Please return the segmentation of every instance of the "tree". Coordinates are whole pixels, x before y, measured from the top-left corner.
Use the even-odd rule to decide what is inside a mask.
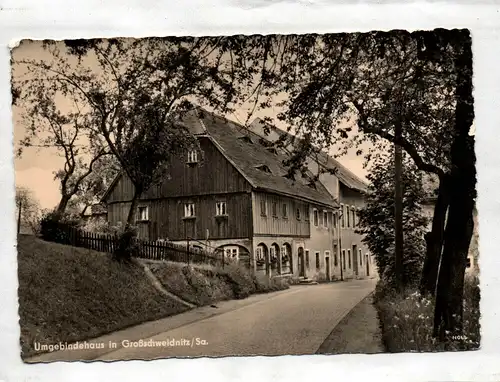
[[[370,183],[365,207],[359,211],[359,224],[355,232],[364,235],[363,240],[374,257],[382,279],[396,289],[395,249],[394,212],[395,197],[394,190],[395,183],[394,170],[394,157],[389,155],[378,158],[367,177]],[[426,196],[422,184],[422,174],[409,157],[405,154],[402,176],[403,202],[403,229],[404,237],[403,276],[402,281],[404,287],[413,286],[418,282],[425,254],[424,234],[428,219],[423,215],[422,204]]]
[[[56,104],[56,98],[61,95],[61,91],[54,84],[41,77],[29,73],[31,78],[27,81],[17,77],[12,86],[18,93],[14,104],[22,109],[22,122],[25,127],[25,135],[18,145],[17,156],[21,157],[25,149],[33,147],[40,149],[53,149],[64,161],[63,167],[54,173],[55,179],[59,181],[60,185],[61,198],[52,216],[57,221],[63,216],[72,197],[82,192],[82,186],[92,172],[97,161],[109,154],[105,147],[92,138],[85,113],[82,113],[75,99],[68,99],[74,102],[74,109],[69,111],[62,111]]]
[[[17,233],[19,234],[22,225],[28,226],[33,232],[33,233],[37,233],[39,228],[38,226],[41,212],[39,203],[31,190],[25,187],[16,186],[16,194],[15,199],[18,218]]]
[[[120,167],[115,157],[111,155],[108,155],[103,157],[94,164],[92,173],[87,176],[81,185],[78,191],[70,201],[68,207],[78,211],[78,215],[83,218],[92,206],[99,203],[113,180],[120,173]]]
[[[351,34],[272,37],[274,50],[266,64],[262,64],[262,78],[257,97],[260,107],[280,107],[282,111],[277,119],[288,124],[297,136],[312,136],[311,143],[317,150],[337,145],[341,154],[352,147],[369,162],[378,157],[385,142],[398,145],[411,157],[418,169],[437,175],[440,180],[440,202],[436,206],[431,233],[428,237],[427,260],[422,285],[435,285],[441,251],[442,258],[438,285],[435,326],[454,333],[460,332],[466,253],[469,245],[475,194],[474,137],[468,135],[473,119],[471,40],[467,30],[436,30],[410,33],[403,31]],[[303,161],[303,148],[296,150],[292,160]],[[368,141],[373,145],[366,153],[360,149],[360,144]],[[395,137],[395,127],[401,124],[402,134]],[[353,121],[360,133],[345,122]],[[276,104],[272,99],[279,95],[282,100]],[[445,228],[444,221],[447,211],[449,215]]]
[[[245,55],[234,53],[241,50],[243,37],[192,38],[169,38],[89,40],[67,40],[64,45],[46,42],[46,49],[50,54],[50,60],[24,60],[20,61],[35,78],[43,78],[45,83],[49,83],[54,94],[74,100],[79,110],[78,114],[85,122],[85,130],[94,146],[102,145],[116,158],[124,173],[133,183],[135,191],[127,221],[128,225],[134,223],[136,198],[155,184],[167,167],[170,154],[177,154],[198,144],[185,126],[178,122],[187,111],[191,109],[193,101],[223,111],[243,93],[237,89],[253,79],[251,73],[245,70],[234,70],[246,66]],[[38,101],[33,95],[29,100],[36,106]]]

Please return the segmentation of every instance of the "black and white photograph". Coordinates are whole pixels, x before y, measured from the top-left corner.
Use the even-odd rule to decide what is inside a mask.
[[[154,360],[165,358],[357,354],[470,351],[480,349],[480,270],[473,81],[473,41],[469,29],[408,30],[315,34],[284,34],[44,40],[24,39],[11,52],[11,85],[14,134],[15,198],[20,345],[22,362]]]

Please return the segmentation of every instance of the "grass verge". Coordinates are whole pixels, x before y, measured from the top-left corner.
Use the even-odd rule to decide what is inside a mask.
[[[243,299],[253,294],[270,292],[287,289],[290,286],[286,280],[269,279],[266,277],[260,277],[253,275],[245,269],[236,265],[229,265],[224,268],[207,266],[201,267],[196,267],[179,263],[165,262],[160,263],[153,263],[149,265],[150,269],[166,289],[186,301],[199,306],[213,304],[214,302],[233,299]]]
[[[374,303],[378,313],[381,327],[384,346],[388,352],[427,352],[461,350],[474,350],[479,348],[480,340],[480,325],[479,321],[480,315],[479,304],[480,296],[478,280],[477,276],[468,276],[465,281],[464,292],[464,323],[463,338],[449,341],[445,343],[439,343],[432,335],[433,328],[434,300],[421,296],[416,290],[409,290],[402,294],[397,294],[386,287],[382,281],[378,283],[375,294]]]
[[[164,296],[155,289],[145,275],[143,269],[135,265],[123,265],[111,260],[111,256],[85,249],[45,242],[30,236],[20,236],[18,240],[19,314],[20,318],[22,358],[27,358],[37,353],[34,347],[35,342],[48,345],[63,342],[73,342],[98,336],[144,322],[180,313],[187,310],[185,306],[174,300]]]

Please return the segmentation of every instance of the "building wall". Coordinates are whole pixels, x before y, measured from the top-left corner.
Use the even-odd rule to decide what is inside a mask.
[[[364,207],[364,199],[362,194],[358,192],[341,185],[340,188],[340,200],[342,217],[340,219],[340,254],[343,262],[345,250],[345,264],[343,264],[343,270],[344,278],[359,278],[374,277],[377,273],[374,259],[369,253],[368,249],[362,241],[363,236],[355,232],[357,221],[357,211]],[[355,220],[353,225],[353,211],[355,211]]]
[[[141,200],[138,204],[138,208],[148,207],[148,221],[138,221],[139,236],[149,240],[166,239],[174,241],[187,239],[206,240],[207,236],[212,239],[251,238],[251,194],[243,192],[239,193],[180,197],[148,200]],[[121,223],[125,225],[130,203],[112,203],[108,205],[110,223],[114,225]],[[184,213],[184,207],[186,203],[195,203],[195,217],[185,218]],[[227,216],[216,216],[216,202],[226,202]]]
[[[198,164],[187,164],[187,152],[185,157],[172,157],[168,175],[158,186],[154,186],[142,195],[141,199],[154,199],[166,197],[179,197],[195,195],[210,195],[222,193],[250,192],[251,188],[248,182],[220,152],[208,138],[203,137],[199,139],[200,149],[198,153]],[[106,203],[131,201],[133,195],[134,187],[128,176],[122,176],[106,198]]]
[[[328,273],[326,268],[327,264],[325,254],[329,251],[330,279],[334,279],[339,277],[340,268],[334,269],[334,245],[336,241],[336,232],[333,223],[334,210],[310,203],[294,199],[254,191],[252,204],[253,208],[254,233],[252,247],[252,258],[251,262],[257,274],[266,275],[276,275],[279,271],[278,267],[273,268],[257,260],[257,248],[264,251],[267,257],[274,245],[280,252],[284,245],[288,245],[291,251],[291,274],[295,279],[302,276],[313,279],[326,280]],[[304,264],[304,274],[300,272],[299,248],[302,248],[302,257]],[[266,216],[261,215],[261,202],[266,202]],[[328,225],[323,224],[323,211],[328,212]],[[277,204],[277,216],[273,216],[272,209],[272,202]],[[282,209],[283,204],[287,204],[287,218],[283,217]],[[314,210],[318,210],[318,225],[315,227]],[[316,266],[316,252],[319,252],[319,267]],[[297,209],[301,210],[299,220],[297,216]]]
[[[308,237],[310,233],[309,223],[307,218],[308,208],[309,204],[300,200],[273,194],[261,192],[252,192],[252,199],[253,223],[253,232],[254,236],[263,236],[268,235],[298,237]],[[273,205],[276,205],[276,214],[273,214]],[[284,216],[284,206],[286,206],[287,216]],[[263,202],[265,205],[265,212],[261,209]],[[298,209],[300,216],[296,217]]]

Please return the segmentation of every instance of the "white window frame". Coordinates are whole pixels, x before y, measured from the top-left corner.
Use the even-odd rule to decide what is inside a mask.
[[[341,204],[341,220],[340,225],[341,223],[341,228],[345,228],[346,226],[345,208],[345,205],[343,204]]]
[[[352,226],[353,228],[356,227],[356,221],[357,215],[357,211],[355,206],[351,206],[352,218]]]
[[[288,205],[285,203],[282,204],[282,209],[283,217],[284,219],[288,219]]]
[[[187,156],[187,163],[197,163],[198,161],[197,150],[189,150]]]
[[[184,206],[184,217],[188,218],[196,216],[195,203],[185,203]]]
[[[323,226],[326,228],[328,228],[329,224],[328,223],[328,212],[327,210],[323,210]]]
[[[267,216],[267,203],[265,199],[261,199],[260,202],[261,216]]]
[[[138,221],[149,221],[149,210],[148,206],[139,206],[138,209]],[[146,213],[143,213],[144,212]]]
[[[257,246],[256,249],[256,260],[264,260],[264,254],[263,247],[261,246]]]
[[[319,251],[315,251],[315,266],[316,270],[320,270],[321,268],[321,252]]]
[[[346,227],[349,228],[350,228],[350,222],[351,218],[350,211],[350,206],[346,206],[346,216],[347,218],[346,223]]]
[[[239,247],[237,246],[225,246],[224,249],[224,254],[225,258],[227,258],[231,260],[239,260]]]
[[[227,205],[226,201],[217,201],[216,204],[216,216],[227,216]]]
[[[315,227],[318,227],[319,225],[319,211],[315,208],[313,208],[313,223]]]

